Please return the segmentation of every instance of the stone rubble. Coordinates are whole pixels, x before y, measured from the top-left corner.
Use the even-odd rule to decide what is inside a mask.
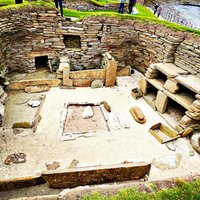
[[[152,164],[156,167],[162,170],[175,169],[179,166],[182,156],[179,152],[178,154],[168,155],[162,157],[156,158],[152,160]]]
[[[83,111],[81,115],[82,118],[85,119],[92,118],[94,114],[93,111],[92,107],[90,106],[86,106]]]

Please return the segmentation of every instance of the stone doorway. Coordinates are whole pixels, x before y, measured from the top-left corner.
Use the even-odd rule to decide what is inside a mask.
[[[42,56],[39,56],[35,57],[35,66],[36,70],[41,69],[47,69],[48,68],[49,70],[48,60],[48,56],[46,55]]]

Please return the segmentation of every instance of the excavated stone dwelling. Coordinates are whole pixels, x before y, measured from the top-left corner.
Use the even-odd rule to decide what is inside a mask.
[[[67,21],[62,21],[55,11],[43,11],[39,13],[27,13],[11,15],[0,19],[0,64],[2,71],[6,71],[6,77],[10,77],[9,84],[7,79],[3,80],[4,84],[7,85],[7,90],[10,97],[15,90],[24,90],[29,93],[36,88],[36,90],[47,91],[51,87],[60,86],[66,89],[77,87],[90,87],[94,80],[98,79],[107,87],[115,85],[116,80],[116,76],[130,76],[131,69],[135,69],[143,73],[139,81],[137,81],[137,86],[133,85],[140,94],[153,109],[151,112],[157,111],[179,134],[187,130],[190,134],[193,130],[199,139],[200,103],[200,37],[191,33],[185,32],[174,31],[164,26],[137,20],[120,20],[115,18],[95,17],[89,17],[82,21],[75,22]],[[30,128],[37,133],[37,127],[42,118],[39,111],[35,111],[33,123],[18,124],[13,128]],[[0,91],[1,107],[1,125],[5,126],[2,121],[7,96],[4,90],[6,87],[1,86]],[[41,78],[40,71],[53,72]],[[2,188],[14,188],[3,181]],[[40,96],[41,104],[50,100]],[[34,178],[41,184],[41,176]],[[199,146],[193,146],[199,153]],[[33,73],[37,74],[40,77],[35,77]],[[19,103],[24,103],[22,98]],[[146,130],[150,127],[145,127]]]

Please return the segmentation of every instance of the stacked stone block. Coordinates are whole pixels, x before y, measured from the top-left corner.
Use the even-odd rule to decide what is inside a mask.
[[[186,70],[192,74],[196,75],[200,77],[200,44],[199,46],[200,41],[199,37],[196,37],[196,40],[186,40],[184,41],[179,45],[175,54],[175,64],[181,68]]]
[[[187,116],[195,120],[200,120],[200,99],[196,99],[193,103],[194,104],[190,105],[188,111],[186,113]]]
[[[146,77],[150,79],[157,78],[158,76],[158,71],[154,65],[155,64],[151,64],[148,68],[145,74]]]

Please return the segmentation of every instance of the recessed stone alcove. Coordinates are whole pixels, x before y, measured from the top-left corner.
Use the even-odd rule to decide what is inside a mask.
[[[67,49],[68,48],[81,48],[81,39],[79,35],[66,35],[62,36],[64,37],[63,41]]]
[[[44,56],[36,56],[35,59],[35,66],[36,70],[42,68],[49,68],[48,63],[48,56],[46,55],[42,55]]]

